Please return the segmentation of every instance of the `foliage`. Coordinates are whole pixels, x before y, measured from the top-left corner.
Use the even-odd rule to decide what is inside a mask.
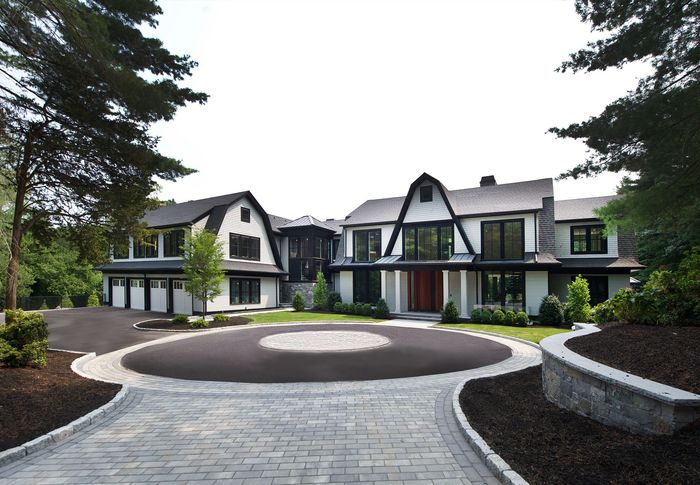
[[[87,305],[89,307],[97,307],[101,306],[100,299],[97,292],[93,291],[88,298]]]
[[[336,303],[341,302],[342,302],[341,296],[339,293],[335,292],[330,292],[328,295],[327,302],[327,306],[329,310],[334,310],[335,312],[335,307]]]
[[[183,314],[177,314],[172,318],[172,322],[176,324],[183,324],[188,322],[188,316]]]
[[[49,308],[47,304],[46,299],[43,299],[41,304],[39,308],[39,310],[48,310]]]
[[[6,325],[0,327],[0,362],[11,367],[34,366],[43,368],[46,364],[46,353],[48,349],[48,328],[41,313],[37,312],[25,312],[21,310],[8,310],[4,313],[6,317]]]
[[[459,311],[454,301],[450,298],[444,306],[441,312],[441,323],[457,323],[459,320]]]
[[[190,322],[190,328],[195,329],[209,328],[209,322],[204,318],[199,318]]]
[[[521,326],[523,327],[528,325],[529,321],[529,318],[526,312],[522,311],[518,311],[516,315],[515,320],[516,325]]]
[[[471,321],[473,322],[477,322],[477,323],[481,322],[482,316],[482,312],[483,311],[478,308],[476,308],[472,310],[471,317]]]
[[[498,309],[497,309],[493,312],[491,321],[495,324],[504,324],[505,322],[505,314],[502,310]]]
[[[483,323],[491,323],[492,321],[492,313],[490,310],[486,309],[482,309],[481,313],[480,322]]]
[[[505,312],[505,323],[508,325],[512,325],[516,323],[516,318],[517,316],[515,312],[511,310],[509,310]]]
[[[333,311],[336,313],[344,313],[345,306],[342,302],[338,301],[337,303],[336,301],[333,307]]]
[[[323,273],[319,271],[316,276],[317,280],[313,288],[312,302],[315,309],[326,310],[328,306],[328,290],[327,283],[325,277]]]
[[[539,309],[539,322],[543,324],[556,325],[560,325],[564,320],[564,306],[559,299],[557,295],[551,294],[543,297]]]
[[[224,255],[221,242],[217,240],[217,235],[207,230],[200,230],[186,234],[183,259],[183,271],[186,277],[185,286],[186,291],[191,294],[202,302],[202,316],[206,315],[207,303],[222,293],[222,285],[224,278],[224,273],[221,267]]]
[[[60,306],[62,308],[73,308],[74,306],[72,301],[68,294],[64,294],[61,299]]]
[[[374,317],[378,319],[388,319],[390,316],[390,311],[386,301],[382,298],[380,298],[377,303],[375,311]]]
[[[551,130],[560,137],[584,140],[589,149],[589,159],[562,175],[568,177],[590,176],[605,172],[627,172],[632,175],[624,178],[619,190],[623,197],[608,204],[600,213],[606,222],[627,229],[652,229],[695,245],[700,244],[700,112],[697,108],[697,101],[700,97],[700,56],[697,51],[700,34],[700,2],[693,0],[682,2],[662,0],[612,2],[599,0],[576,0],[576,9],[582,20],[604,36],[572,55],[561,67],[562,71],[601,71],[611,67],[619,68],[630,62],[643,61],[652,68],[651,74],[640,79],[635,90],[612,102],[598,115],[580,123]]]
[[[216,322],[221,322],[228,321],[229,319],[229,317],[227,315],[218,313],[213,316],[213,320]]]
[[[299,312],[291,311],[278,311],[274,312],[257,312],[246,317],[251,319],[254,324],[271,324],[295,322],[326,321],[367,321],[366,317],[347,314],[341,314],[303,311]]]
[[[366,303],[361,305],[360,310],[360,314],[363,316],[371,316],[372,314],[372,307],[370,304]]]
[[[303,311],[305,307],[305,304],[304,299],[301,293],[300,292],[296,292],[293,298],[292,305],[295,311]]]
[[[615,307],[612,298],[593,306],[592,311],[592,318],[594,323],[599,324],[615,321]]]
[[[571,283],[567,285],[568,294],[566,304],[566,308],[568,312],[568,318],[573,322],[587,323],[591,320],[591,313],[589,288],[587,280],[580,275],[578,275]]]

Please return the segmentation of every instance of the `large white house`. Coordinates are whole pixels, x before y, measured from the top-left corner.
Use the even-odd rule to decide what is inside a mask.
[[[375,302],[384,297],[393,313],[436,312],[452,297],[465,318],[475,306],[494,306],[524,310],[531,315],[537,315],[541,298],[552,292],[566,299],[566,286],[577,273],[588,278],[593,304],[603,300],[629,284],[630,272],[643,267],[636,261],[634,237],[606,227],[592,212],[615,196],[554,201],[552,178],[498,185],[493,176],[483,177],[479,187],[450,191],[429,174],[423,174],[411,185],[406,196],[365,201],[342,220],[320,221],[308,215],[294,220],[267,214],[249,191],[167,206],[147,213],[143,222],[158,233],[141,242],[131,239],[128,254],[113,254],[113,261],[100,268],[104,274],[104,301],[114,306],[186,314],[201,310],[201,303],[185,292],[182,268],[182,247],[185,231],[207,229],[217,234],[224,247],[226,279],[220,296],[207,306],[210,312],[279,307],[300,290],[309,302],[317,271],[325,272],[332,288],[340,294],[344,302]]]

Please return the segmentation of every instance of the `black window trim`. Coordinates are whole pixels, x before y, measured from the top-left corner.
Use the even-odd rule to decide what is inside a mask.
[[[186,233],[185,228],[176,228],[163,232],[163,258],[176,257],[182,257],[184,254],[184,248]],[[174,249],[176,249],[175,254],[169,254],[169,246],[166,240],[166,236],[168,240],[174,233],[182,231],[182,248],[178,247]]]
[[[133,239],[133,259],[151,259],[159,257],[159,239],[158,234],[151,234],[146,236],[141,240]],[[143,255],[137,255],[138,248],[143,248]],[[146,239],[152,239],[156,243],[151,245],[150,241],[146,244]],[[149,250],[151,252],[155,250],[155,255],[148,255]]]
[[[261,300],[261,278],[249,278],[233,277],[229,279],[229,303],[231,306],[238,305],[249,305],[260,304]],[[253,302],[253,301],[245,303],[239,302],[237,303],[233,301],[233,285],[238,284],[244,280],[253,281],[257,281],[257,301]],[[241,293],[239,288],[239,298]]]
[[[438,230],[438,238],[437,245],[439,254],[440,253],[441,243],[441,232],[439,229],[443,227],[448,227],[451,229],[452,245],[452,254],[455,255],[455,249],[454,222],[451,220],[445,220],[441,221],[429,221],[408,223],[402,224],[402,253],[405,261],[421,261],[417,259],[418,253],[418,243],[414,244],[414,252],[413,259],[406,259],[406,248],[405,244],[406,238],[406,229],[414,228],[417,230],[422,227],[436,227]]]
[[[353,262],[371,263],[382,257],[382,232],[381,228],[368,228],[370,229],[353,230],[352,234],[353,248]],[[373,260],[369,260],[369,232],[379,232],[379,250],[377,255],[377,259]],[[367,244],[367,260],[361,260],[357,259],[356,254],[356,242],[357,234],[364,234]]]
[[[419,187],[419,200],[421,203],[428,202],[432,202],[433,200],[433,186],[432,184],[430,185],[424,185]],[[424,189],[428,189],[430,190],[429,194],[427,194],[427,190]]]
[[[317,275],[316,267],[319,262],[321,266],[320,270],[327,279],[330,276],[327,267],[330,262],[330,239],[319,235],[297,235],[288,237],[287,249],[289,272],[289,282],[317,282],[316,273]],[[303,247],[301,241],[306,238],[310,239],[310,249],[311,255],[307,255],[292,257],[291,251],[292,245],[292,240],[299,240],[298,249]],[[297,263],[302,264],[308,262],[314,265],[313,272],[313,277],[310,279],[302,279],[303,270],[299,272],[299,278],[296,278],[294,269],[292,265]],[[327,258],[315,256],[318,247],[326,247]]]
[[[507,219],[485,220],[481,220],[481,261],[517,261],[524,260],[525,250],[525,218],[517,218],[513,219]],[[505,253],[505,238],[504,223],[519,222],[521,223],[521,236],[522,254],[520,258],[507,258],[503,257]],[[484,247],[484,233],[485,235],[484,226],[487,224],[491,224],[496,223],[500,224],[500,252],[501,258],[485,258]]]
[[[229,258],[232,259],[250,260],[255,261],[260,261],[261,245],[261,238],[254,236],[247,235],[236,233],[229,233]],[[257,257],[246,257],[237,255],[233,255],[233,246],[231,243],[234,236],[251,239],[257,241],[258,251]]]
[[[598,254],[608,254],[608,238],[604,236],[605,224],[588,224],[586,225],[571,225],[569,234],[570,238],[570,254],[575,255]],[[574,251],[574,229],[586,229],[586,251]],[[603,229],[601,244],[601,251],[591,251],[591,229],[598,228]]]
[[[246,223],[250,223],[251,219],[251,212],[249,208],[241,206],[240,211],[241,221]]]
[[[510,273],[510,274],[517,273],[521,274],[523,296],[522,307],[522,311],[526,311],[527,307],[527,294],[526,271],[504,269],[502,270],[487,270],[481,271],[481,281],[479,286],[481,287],[481,305],[486,306],[497,306],[483,302],[485,301],[486,289],[485,289],[487,277],[489,273],[500,273],[501,277],[501,289],[502,298],[501,302],[498,306],[503,309],[506,305],[505,300],[506,296],[505,287],[505,274]]]

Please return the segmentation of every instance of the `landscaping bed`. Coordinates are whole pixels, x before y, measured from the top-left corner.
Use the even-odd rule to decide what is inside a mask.
[[[537,343],[544,338],[559,333],[564,333],[571,330],[567,328],[547,326],[533,325],[525,327],[498,325],[493,325],[478,323],[459,323],[455,324],[439,324],[438,327],[458,328],[458,329],[482,331],[500,334],[507,336],[514,337],[530,341],[530,342]]]
[[[673,436],[640,436],[619,430],[559,408],[545,399],[541,384],[541,365],[529,369],[500,376],[469,381],[460,395],[460,404],[470,424],[492,448],[516,471],[532,484],[579,484],[696,483],[700,472],[700,461],[696,455],[700,445],[700,424],[685,429]]]
[[[601,327],[602,331],[568,340],[565,344],[569,349],[581,355],[619,370],[694,393],[700,394],[700,327],[667,327],[633,324],[617,325],[609,324]]]
[[[0,445],[0,450],[11,448],[22,444],[65,425],[107,403],[120,391],[122,386],[93,380],[82,377],[72,371],[70,365],[79,355],[71,353],[50,351],[47,355],[48,365],[44,368],[18,368],[0,367]]]
[[[199,329],[193,329],[188,321],[184,323],[178,322],[174,322],[167,319],[156,319],[138,323],[137,326],[144,329],[163,330],[185,331],[188,330],[201,330]],[[209,325],[203,329],[216,328],[243,325],[250,323],[253,319],[239,316],[235,316],[223,321],[208,321]]]

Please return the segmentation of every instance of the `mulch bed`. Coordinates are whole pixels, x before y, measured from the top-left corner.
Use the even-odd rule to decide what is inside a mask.
[[[697,483],[700,476],[700,460],[697,453],[700,448],[700,425],[685,429],[673,436],[652,437],[636,435],[608,427],[592,420],[561,409],[545,400],[541,385],[541,365],[527,370],[500,376],[469,381],[460,395],[460,404],[471,425],[494,450],[515,470],[532,484],[674,484],[686,484]]]
[[[565,345],[574,352],[614,368],[648,379],[695,393],[700,394],[700,327],[666,327],[625,324],[601,326],[603,331],[568,340]]]
[[[137,324],[141,328],[167,330],[193,330],[189,323],[175,323],[170,320],[164,319],[157,320],[153,320]],[[205,328],[217,328],[241,325],[244,325],[252,321],[252,319],[238,316],[234,316],[225,321],[209,321],[209,326]]]
[[[70,368],[71,362],[81,355],[63,352],[48,352],[48,366],[42,369],[30,368],[12,368],[0,366],[0,435],[0,450],[12,448],[61,427],[107,403],[121,390],[121,386],[92,380],[77,375]]]

